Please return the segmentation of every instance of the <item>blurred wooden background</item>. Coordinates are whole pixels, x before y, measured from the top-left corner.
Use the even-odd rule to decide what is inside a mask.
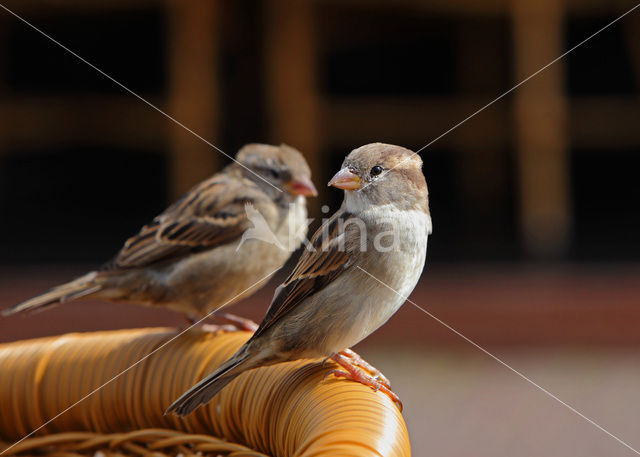
[[[229,154],[248,141],[286,142],[305,152],[322,195],[311,203],[314,214],[327,199],[336,206],[341,196],[327,193],[322,185],[352,148],[370,141],[396,142],[417,150],[608,22],[632,5],[626,1],[570,0],[340,1],[324,0],[214,1],[94,0],[87,2],[51,0],[34,3],[8,1],[8,6]],[[431,261],[560,260],[640,260],[638,204],[640,193],[636,178],[639,144],[640,16],[634,13],[422,152],[431,192],[435,231]],[[0,207],[6,218],[1,227],[0,264],[93,261],[111,254],[123,239],[177,196],[227,163],[225,157],[3,11],[0,26]]]

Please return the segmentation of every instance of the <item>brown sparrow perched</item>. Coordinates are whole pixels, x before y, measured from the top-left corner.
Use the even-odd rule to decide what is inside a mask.
[[[311,241],[313,249],[304,251],[293,271],[284,283],[279,286],[264,319],[255,333],[230,359],[176,400],[167,410],[183,416],[207,402],[237,376],[249,369],[302,358],[330,357],[345,370],[334,370],[334,374],[364,383],[375,389],[380,389],[398,401],[386,382],[373,378],[361,360],[354,360],[352,352],[345,350],[362,340],[386,322],[400,307],[416,285],[424,266],[428,236],[431,232],[427,185],[421,170],[422,162],[419,156],[404,148],[388,144],[374,143],[357,148],[347,156],[340,171],[331,180],[328,185],[346,190],[342,207],[316,232]]]
[[[192,320],[205,316],[219,307],[230,304],[253,293],[267,282],[265,276],[281,267],[303,240],[307,229],[305,196],[317,195],[308,165],[300,152],[286,145],[248,144],[239,151],[234,162],[210,178],[196,186],[128,240],[116,256],[101,268],[6,310],[5,315],[87,297],[116,302],[126,302],[166,307],[182,313]],[[260,222],[273,241],[267,243],[258,237],[243,237],[244,233],[254,229]],[[227,315],[230,320],[256,328],[254,323]]]

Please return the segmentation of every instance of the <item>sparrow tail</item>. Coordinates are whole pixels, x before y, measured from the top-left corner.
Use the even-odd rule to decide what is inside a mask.
[[[41,310],[50,306],[73,300],[93,294],[101,290],[103,286],[96,282],[96,272],[91,272],[77,279],[54,288],[42,294],[2,311],[2,315],[5,316],[28,310]]]
[[[200,381],[171,404],[167,409],[164,414],[173,413],[180,416],[185,416],[191,413],[198,407],[207,403],[220,391],[228,384],[245,371],[252,368],[256,367],[258,364],[254,357],[250,357],[249,352],[245,346],[229,360],[220,366],[208,376]]]

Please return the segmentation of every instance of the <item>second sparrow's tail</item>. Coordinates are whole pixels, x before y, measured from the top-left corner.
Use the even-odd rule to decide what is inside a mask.
[[[221,390],[238,376],[247,370],[258,366],[259,364],[255,357],[250,356],[247,346],[246,345],[232,357],[213,372],[195,385],[176,400],[168,407],[164,414],[173,413],[180,416],[185,416],[193,412],[196,408],[207,403]]]
[[[40,309],[90,295],[100,291],[103,286],[96,281],[97,272],[91,272],[75,280],[56,287],[42,294],[2,311],[2,315],[6,316],[23,311]]]

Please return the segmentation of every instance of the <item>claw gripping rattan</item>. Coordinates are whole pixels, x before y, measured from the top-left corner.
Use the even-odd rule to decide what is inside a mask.
[[[330,377],[323,381],[324,375],[334,367],[321,361],[298,361],[249,371],[236,379],[207,405],[184,419],[162,415],[165,408],[184,391],[230,356],[250,335],[244,332],[210,334],[194,329],[170,342],[177,332],[169,329],[140,329],[65,335],[0,345],[0,441],[0,451],[32,431],[156,349],[160,349],[82,401],[31,437],[14,446],[2,455],[92,456],[221,456],[409,456],[410,452],[407,430],[400,412],[388,397],[357,383]]]

